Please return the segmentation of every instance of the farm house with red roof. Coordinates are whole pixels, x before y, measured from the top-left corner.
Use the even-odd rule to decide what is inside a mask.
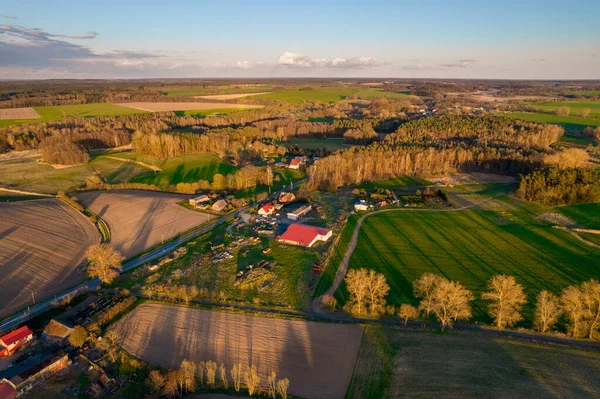
[[[26,326],[24,326],[1,337],[0,338],[0,357],[8,356],[18,349],[19,347],[33,339],[33,332]]]
[[[271,204],[265,204],[259,209],[258,214],[264,216],[266,216],[271,215],[275,213],[275,209],[273,205]]]
[[[329,229],[323,228],[300,224],[291,224],[288,228],[278,239],[278,241],[290,244],[310,247],[318,241],[327,241],[332,235],[332,231]]]
[[[290,169],[296,169],[296,170],[300,169],[301,165],[301,161],[298,159],[292,159],[288,167]]]

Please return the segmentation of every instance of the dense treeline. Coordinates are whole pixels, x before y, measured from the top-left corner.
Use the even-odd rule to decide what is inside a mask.
[[[505,146],[509,147],[529,149],[546,149],[553,143],[559,140],[565,131],[560,127],[555,125],[549,125],[523,121],[515,121],[508,118],[484,116],[448,115],[424,118],[408,122],[400,126],[395,133],[387,137],[388,142],[395,145],[411,146],[439,146],[444,143],[450,142],[455,145],[462,143],[470,145],[501,147]]]
[[[548,205],[552,205],[571,204],[589,202],[600,202],[600,172],[597,170],[581,168],[569,168],[565,169],[553,168],[548,168],[535,171],[527,175],[521,177],[517,194],[520,198]]]
[[[338,152],[320,160],[309,168],[310,181],[308,185],[310,189],[333,190],[345,185],[359,184],[366,181],[385,179],[401,175],[425,176],[432,175],[445,175],[459,171],[476,171],[512,175],[528,173],[542,166],[545,159],[535,150],[544,148],[561,137],[562,129],[551,126],[527,122],[515,122],[492,117],[440,116],[415,120],[403,125],[381,143],[375,143],[367,147],[353,148]]]

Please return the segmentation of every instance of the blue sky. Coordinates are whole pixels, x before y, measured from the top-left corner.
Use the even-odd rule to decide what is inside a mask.
[[[243,77],[321,76],[326,77],[390,77],[600,79],[600,1],[450,1],[207,1],[112,1],[54,1],[3,0],[0,4],[0,78],[54,78]]]

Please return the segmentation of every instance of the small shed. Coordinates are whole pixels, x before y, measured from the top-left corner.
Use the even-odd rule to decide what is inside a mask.
[[[189,200],[189,204],[192,206],[198,206],[198,205],[209,201],[210,199],[208,195],[203,195],[190,199]]]
[[[43,332],[42,336],[45,340],[58,343],[63,343],[72,333],[74,329],[71,327],[54,319],[52,319],[45,328]]]

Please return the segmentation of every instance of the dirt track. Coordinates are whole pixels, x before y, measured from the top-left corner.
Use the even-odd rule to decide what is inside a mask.
[[[31,107],[26,108],[18,108],[0,109],[0,120],[21,119],[37,119],[41,116]]]
[[[7,203],[0,203],[0,317],[5,317],[33,303],[31,289],[34,293],[36,302],[42,301],[83,281],[87,278],[85,274],[76,270],[85,257],[85,252],[89,246],[99,242],[99,234],[93,224],[67,205],[56,199],[39,200]]]
[[[127,258],[134,256],[181,233],[208,221],[213,216],[184,208],[176,203],[190,197],[173,194],[135,190],[121,190],[117,191],[98,191],[82,193],[75,195],[81,202],[108,223],[111,233],[111,245]]]
[[[153,112],[181,111],[190,110],[226,109],[264,108],[262,105],[242,104],[217,103],[197,102],[133,102],[131,103],[121,103],[116,105],[131,108]]]
[[[152,363],[172,368],[178,368],[182,360],[214,360],[218,363],[223,362],[229,370],[234,362],[239,361],[246,367],[251,363],[257,366],[263,385],[267,380],[267,374],[274,369],[280,378],[287,377],[290,381],[289,393],[308,398],[344,398],[352,373],[362,336],[362,328],[357,325],[349,325],[287,320],[158,304],[143,304],[116,324],[115,328],[121,337],[124,349],[135,356]]]

